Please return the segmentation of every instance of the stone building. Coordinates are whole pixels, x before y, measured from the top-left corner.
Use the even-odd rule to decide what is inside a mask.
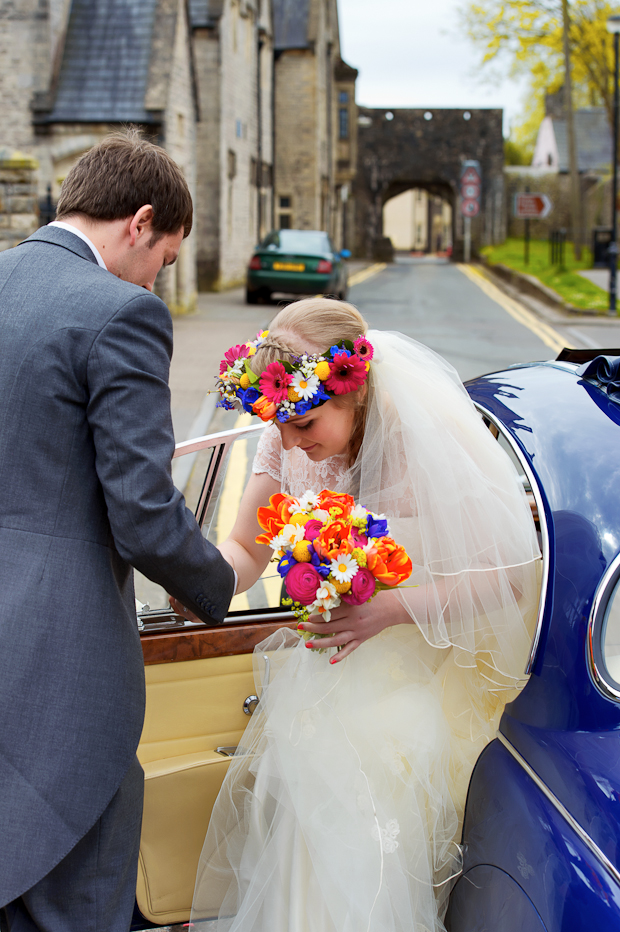
[[[193,308],[197,288],[224,288],[242,281],[253,246],[269,229],[283,225],[328,229],[338,246],[353,235],[353,213],[349,197],[356,168],[357,123],[355,101],[355,70],[341,61],[336,0],[18,0],[0,0],[0,96],[3,102],[0,147],[23,152],[39,161],[38,196],[43,200],[49,187],[53,201],[73,161],[110,131],[131,123],[137,125],[171,153],[185,173],[195,204],[195,229],[183,244],[178,262],[159,275],[156,288],[173,311],[182,312]]]
[[[275,226],[305,229],[326,229],[339,247],[350,233],[352,216],[348,202],[357,159],[357,115],[355,101],[355,82],[358,72],[341,60],[336,0],[274,0],[275,68]]]
[[[201,290],[226,287],[242,282],[252,248],[273,226],[273,33],[271,0],[191,0],[190,8],[196,80],[200,105],[200,118],[196,126],[197,142],[196,158],[198,185],[196,221],[198,285]]]

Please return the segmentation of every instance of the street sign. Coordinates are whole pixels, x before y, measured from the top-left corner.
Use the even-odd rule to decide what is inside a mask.
[[[516,193],[514,196],[514,217],[520,219],[542,219],[548,216],[553,206],[552,202],[546,194],[538,193]]]
[[[461,212],[464,217],[472,217],[477,216],[480,210],[480,204],[478,199],[472,198],[464,198],[461,203]]]
[[[480,163],[476,160],[464,160],[461,165],[460,189],[461,201],[460,209],[462,216],[471,218],[477,216],[480,210],[481,184],[481,174]]]

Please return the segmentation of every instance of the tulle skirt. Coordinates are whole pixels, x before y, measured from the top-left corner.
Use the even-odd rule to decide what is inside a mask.
[[[297,632],[283,629],[256,647],[255,673],[261,698],[226,777],[215,806],[199,865],[192,917],[199,929],[203,920],[219,917],[204,927],[217,932],[440,932],[452,880],[459,870],[459,834],[468,782],[477,756],[494,734],[504,703],[511,697],[505,689],[495,690],[486,672],[459,657],[453,647],[438,649],[428,645],[415,624],[390,627],[338,664],[328,664],[335,650],[309,651]]]

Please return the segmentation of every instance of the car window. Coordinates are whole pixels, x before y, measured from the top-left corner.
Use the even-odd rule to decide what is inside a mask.
[[[266,248],[275,245],[284,252],[320,255],[331,252],[331,248],[327,234],[321,231],[289,230],[282,230],[268,234],[260,246]]]
[[[602,655],[606,669],[615,686],[620,688],[620,578],[617,579],[607,602],[602,621]]]
[[[243,492],[251,474],[252,465],[261,430],[250,424],[250,415],[239,416],[234,412],[225,412],[220,409],[212,428],[227,429],[233,424],[240,434],[223,452],[222,443],[173,460],[173,477],[176,485],[184,493],[187,505],[202,526],[202,534],[217,547],[228,535],[234,524]],[[233,597],[229,612],[232,621],[235,612],[279,607],[282,583],[274,563],[270,563],[256,584],[249,590]],[[151,611],[168,609],[168,596],[164,589],[135,571],[134,578],[137,601],[142,605],[146,604]],[[223,437],[222,431],[212,430],[211,437]]]

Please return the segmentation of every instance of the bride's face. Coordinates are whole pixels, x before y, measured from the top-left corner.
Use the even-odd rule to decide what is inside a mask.
[[[340,406],[331,399],[302,416],[294,416],[284,423],[274,422],[280,431],[283,446],[286,451],[298,446],[313,461],[317,462],[332,456],[347,453],[354,422],[354,407],[348,405]]]

